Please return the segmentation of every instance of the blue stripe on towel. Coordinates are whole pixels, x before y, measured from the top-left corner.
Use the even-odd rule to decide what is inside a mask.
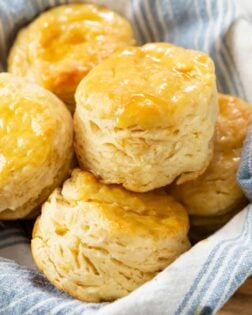
[[[135,6],[135,2],[134,0],[130,0],[130,11],[132,20],[135,33],[138,43],[139,44],[143,44],[144,42],[144,36],[139,22],[137,18],[136,17],[136,13],[135,15],[136,10]]]
[[[175,41],[176,35],[175,37],[176,31],[176,21],[174,18],[174,17],[171,0],[161,0],[161,4],[159,7],[159,14],[162,14],[163,12],[163,17],[161,18],[165,21],[163,21],[166,26],[165,31],[165,35],[163,39],[165,41],[174,43]],[[162,9],[163,7],[163,11]]]
[[[160,5],[161,1],[154,1],[151,5],[152,5],[151,10],[151,12],[153,16],[154,24],[155,22],[157,33],[158,31],[159,39],[157,40],[161,41],[164,41],[165,31],[165,27],[164,23],[163,16],[161,16],[161,14]]]
[[[236,244],[236,242],[240,242],[240,239],[244,237],[244,233],[247,233],[248,221],[248,217],[249,211],[248,211],[244,225],[244,228],[241,233],[234,238],[228,239],[224,241],[220,244],[221,243],[217,243],[216,245],[209,254],[205,262],[202,266],[200,271],[199,272],[192,285],[186,294],[184,298],[178,307],[176,312],[175,315],[181,315],[183,310],[187,307],[185,306],[192,305],[195,301],[196,300],[192,301],[192,300],[194,296],[197,292],[200,285],[203,280],[204,282],[204,277],[203,277],[206,273],[211,267],[211,272],[214,272],[213,268],[216,269],[212,266],[212,262],[216,257],[220,258],[221,255],[219,254],[220,250],[223,255],[223,251],[225,251]],[[207,286],[207,282],[205,282],[205,286]],[[198,301],[198,297],[197,295],[197,299]],[[203,289],[202,292],[204,293]]]
[[[149,18],[150,12],[148,6],[149,1],[142,1],[140,0],[139,3],[139,9],[138,11],[139,13],[142,17],[144,22],[144,26],[149,35],[149,40],[147,41],[152,42],[157,41],[155,38],[154,32],[152,27],[151,22]]]
[[[246,246],[252,241],[251,237],[252,229],[252,209],[249,210],[247,215],[245,227],[242,233],[238,239],[223,247],[221,243],[222,251],[219,255],[219,258],[211,268],[209,272],[209,275],[205,281],[204,285],[200,290],[194,300],[194,301],[189,300],[188,303],[190,305],[190,309],[196,309],[199,305],[215,305],[218,301],[222,300],[222,295],[226,292],[222,290],[224,290],[224,286],[228,281],[235,265],[238,263],[237,258],[239,259],[246,251]],[[220,279],[214,288],[210,290],[211,286],[215,279],[219,274]],[[212,291],[212,295],[208,301],[204,304],[205,298],[208,293]],[[215,303],[207,303],[215,296],[218,300],[211,301]],[[225,264],[226,268],[225,270],[221,270],[221,267]],[[229,257],[230,251],[233,254]],[[225,257],[229,258],[226,262]],[[189,315],[189,310],[187,314]]]

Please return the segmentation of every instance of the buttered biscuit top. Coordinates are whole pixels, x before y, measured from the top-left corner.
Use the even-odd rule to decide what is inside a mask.
[[[146,191],[166,185],[176,179],[181,182],[197,177],[208,165],[212,152],[212,140],[217,114],[217,99],[213,61],[204,53],[185,49],[166,43],[156,43],[134,48],[130,48],[109,58],[90,72],[78,87],[76,94],[77,111],[75,117],[76,139],[76,150],[81,165],[88,168],[103,179],[107,183],[121,183],[127,188],[134,191]]]
[[[108,9],[94,5],[80,4],[69,4],[60,6],[49,10],[41,15],[19,33],[10,54],[8,65],[9,71],[15,74],[24,76],[40,84],[53,92],[57,95],[66,103],[73,112],[74,109],[74,92],[80,80],[95,66],[114,52],[127,46],[134,44],[133,34],[130,24],[122,17],[116,13]]]
[[[82,81],[77,91],[76,98],[79,108],[84,108],[89,112],[91,117],[109,120],[114,127],[119,128],[136,128],[144,130],[159,128],[178,128],[178,122],[184,117],[180,115],[186,110],[190,111],[197,108],[200,104],[195,104],[197,99],[204,96],[199,94],[205,92],[204,97],[212,95],[212,89],[214,86],[214,66],[210,58],[203,53],[185,49],[171,45],[167,43],[158,43],[156,44],[148,44],[139,49],[139,47],[128,49],[112,57],[93,71],[90,74],[86,79]]]
[[[69,169],[72,157],[72,123],[70,115],[64,104],[51,93],[34,84],[25,82],[23,78],[19,78],[9,74],[1,73],[0,78],[0,187],[0,219],[8,219],[21,218],[27,215],[38,205],[47,198],[50,193],[65,177]]]

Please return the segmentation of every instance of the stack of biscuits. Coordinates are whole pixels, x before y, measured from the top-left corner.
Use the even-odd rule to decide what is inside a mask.
[[[247,201],[236,181],[242,147],[249,126],[252,121],[252,107],[236,97],[218,94],[217,90],[214,64],[210,57],[204,53],[175,46],[168,43],[149,43],[140,47],[136,45],[131,25],[124,17],[103,7],[85,4],[70,4],[54,8],[42,14],[18,33],[9,55],[7,73],[0,73],[0,220],[29,219],[36,218],[32,240],[32,252],[36,265],[56,287],[81,300],[90,302],[109,301],[122,297],[152,278],[190,248],[189,231],[193,242],[212,233],[224,224],[245,205]]]

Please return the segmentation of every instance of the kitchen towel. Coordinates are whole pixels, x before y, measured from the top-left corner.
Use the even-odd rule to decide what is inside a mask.
[[[0,315],[42,314],[129,315],[168,315],[199,314],[203,315],[214,314],[230,297],[234,292],[252,273],[252,205],[249,205],[225,226],[212,236],[200,242],[154,278],[127,296],[112,303],[84,303],[70,297],[54,288],[34,266],[30,250],[30,242],[31,222],[0,222]],[[18,30],[47,8],[65,3],[76,2],[85,2],[102,4],[126,16],[132,24],[139,44],[155,41],[168,41],[185,47],[206,51],[215,60],[218,88],[220,92],[236,95],[252,103],[252,13],[249,1],[227,0],[107,0],[101,1],[31,0],[0,0],[0,68],[4,72],[9,48]],[[252,199],[252,129],[247,138],[243,152],[241,165],[237,177],[248,198]]]

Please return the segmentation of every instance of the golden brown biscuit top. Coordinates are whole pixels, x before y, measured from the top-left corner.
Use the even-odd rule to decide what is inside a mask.
[[[61,193],[62,198],[61,202],[69,203],[73,206],[75,205],[83,210],[87,209],[91,210],[92,215],[96,215],[103,218],[112,233],[125,231],[134,233],[138,232],[151,234],[158,237],[166,234],[175,235],[179,231],[184,234],[188,227],[188,217],[184,208],[171,197],[162,192],[157,192],[140,194],[127,191],[120,186],[112,185],[106,185],[99,182],[92,174],[77,169],[73,171],[72,176],[64,185]],[[81,221],[81,214],[77,219]]]
[[[241,149],[244,140],[247,133],[248,128],[252,122],[252,106],[237,97],[227,95],[219,94],[219,115],[216,127],[215,143],[216,151],[219,150],[224,152],[233,149]]]
[[[174,46],[167,43],[154,43],[139,47],[133,47],[116,54],[115,54],[91,71],[87,77],[82,81],[78,87],[76,94],[76,101],[79,106],[84,108],[98,118],[112,120],[115,126],[119,128],[131,128],[138,127],[143,129],[168,127],[172,124],[179,124],[181,110],[185,111],[186,107],[199,106],[200,99],[211,95],[215,86],[215,81],[214,66],[212,60],[207,55],[203,53]]]
[[[123,17],[108,9],[96,5],[78,4],[61,5],[44,13],[32,22],[28,27],[23,29],[17,39],[9,58],[9,70],[15,74],[35,77],[35,81],[41,84],[52,91],[65,101],[70,101],[78,83],[92,68],[112,53],[134,43],[132,30],[130,25]]]
[[[57,114],[59,104],[63,107],[65,106],[52,95],[48,92],[32,84],[26,84],[24,80],[9,74],[2,73],[0,76],[0,146],[1,150],[0,155],[0,185],[3,185],[9,176],[18,176],[18,171],[22,172],[23,176],[34,173],[33,170],[40,167],[46,160],[50,153],[50,149],[54,140],[55,131],[57,130],[57,120],[53,117],[49,107],[54,107]]]
[[[100,62],[103,56],[97,55],[96,50],[96,45],[100,45],[108,41],[109,46],[114,38],[123,41],[132,40],[132,44],[134,43],[130,26],[128,22],[116,13],[105,8],[94,5],[72,4],[57,7],[43,14],[35,21],[30,25],[30,31],[38,30],[40,35],[36,43],[34,43],[37,47],[38,58],[44,59],[54,63],[60,62],[65,59],[76,56],[79,60],[87,48],[90,56],[88,60],[84,59],[86,64],[80,65],[88,68],[88,63],[93,63],[93,67],[97,62],[91,58],[100,58]],[[106,45],[102,54],[106,55]]]

